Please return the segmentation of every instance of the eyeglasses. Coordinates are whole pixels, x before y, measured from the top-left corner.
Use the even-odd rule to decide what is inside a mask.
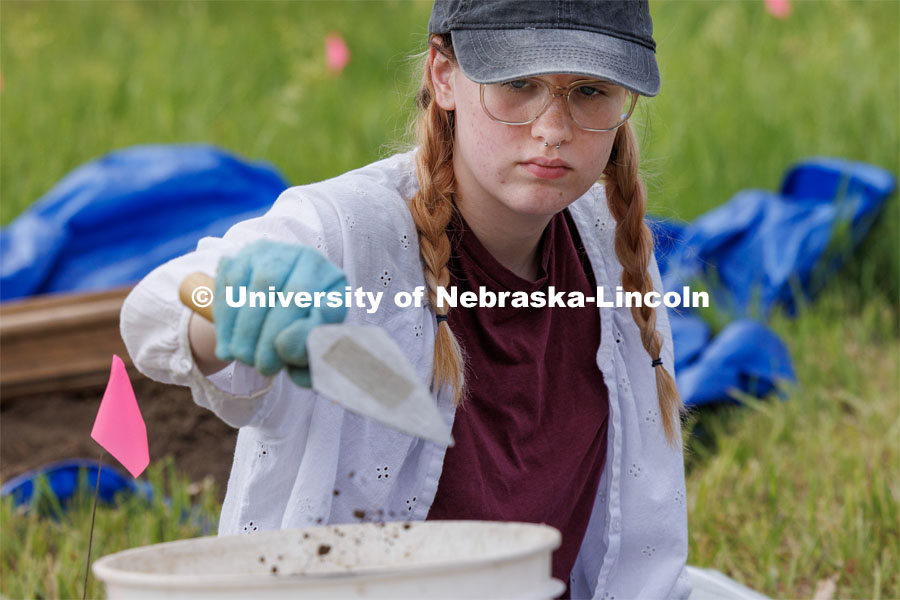
[[[577,125],[588,131],[613,131],[626,122],[634,110],[638,94],[619,86],[603,80],[577,80],[566,86],[554,86],[540,79],[530,78],[494,84],[481,84],[481,100],[483,108],[493,120],[510,125],[523,125],[531,123],[538,119],[551,103],[554,97],[564,97],[568,114]]]

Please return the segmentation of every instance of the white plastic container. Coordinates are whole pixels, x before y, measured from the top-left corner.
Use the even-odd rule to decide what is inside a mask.
[[[552,577],[551,553],[562,543],[559,531],[546,525],[475,521],[429,521],[405,523],[364,523],[256,533],[251,535],[197,538],[136,548],[103,557],[93,564],[94,575],[106,584],[108,599],[150,600],[184,598],[310,598],[443,598],[550,599],[562,594],[566,586]]]

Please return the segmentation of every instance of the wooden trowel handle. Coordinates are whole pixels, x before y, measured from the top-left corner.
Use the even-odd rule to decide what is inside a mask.
[[[202,272],[194,272],[186,277],[182,282],[179,288],[179,296],[182,303],[194,312],[208,320],[210,323],[214,322],[212,306],[213,308],[212,300],[215,287],[215,279],[212,277]]]

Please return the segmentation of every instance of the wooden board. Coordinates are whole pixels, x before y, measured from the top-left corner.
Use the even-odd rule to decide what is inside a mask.
[[[59,294],[40,296],[0,304],[0,399],[57,390],[73,389],[101,385],[108,380],[112,354],[118,354],[129,368],[129,374],[137,374],[131,362],[120,335],[119,319],[122,303],[132,287],[126,287],[97,293]]]

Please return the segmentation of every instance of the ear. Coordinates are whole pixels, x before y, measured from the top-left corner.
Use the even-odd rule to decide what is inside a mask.
[[[437,51],[434,47],[429,47],[428,67],[430,71],[435,94],[435,102],[443,109],[448,111],[455,110],[456,106],[453,86],[454,80],[455,66],[452,61]]]

